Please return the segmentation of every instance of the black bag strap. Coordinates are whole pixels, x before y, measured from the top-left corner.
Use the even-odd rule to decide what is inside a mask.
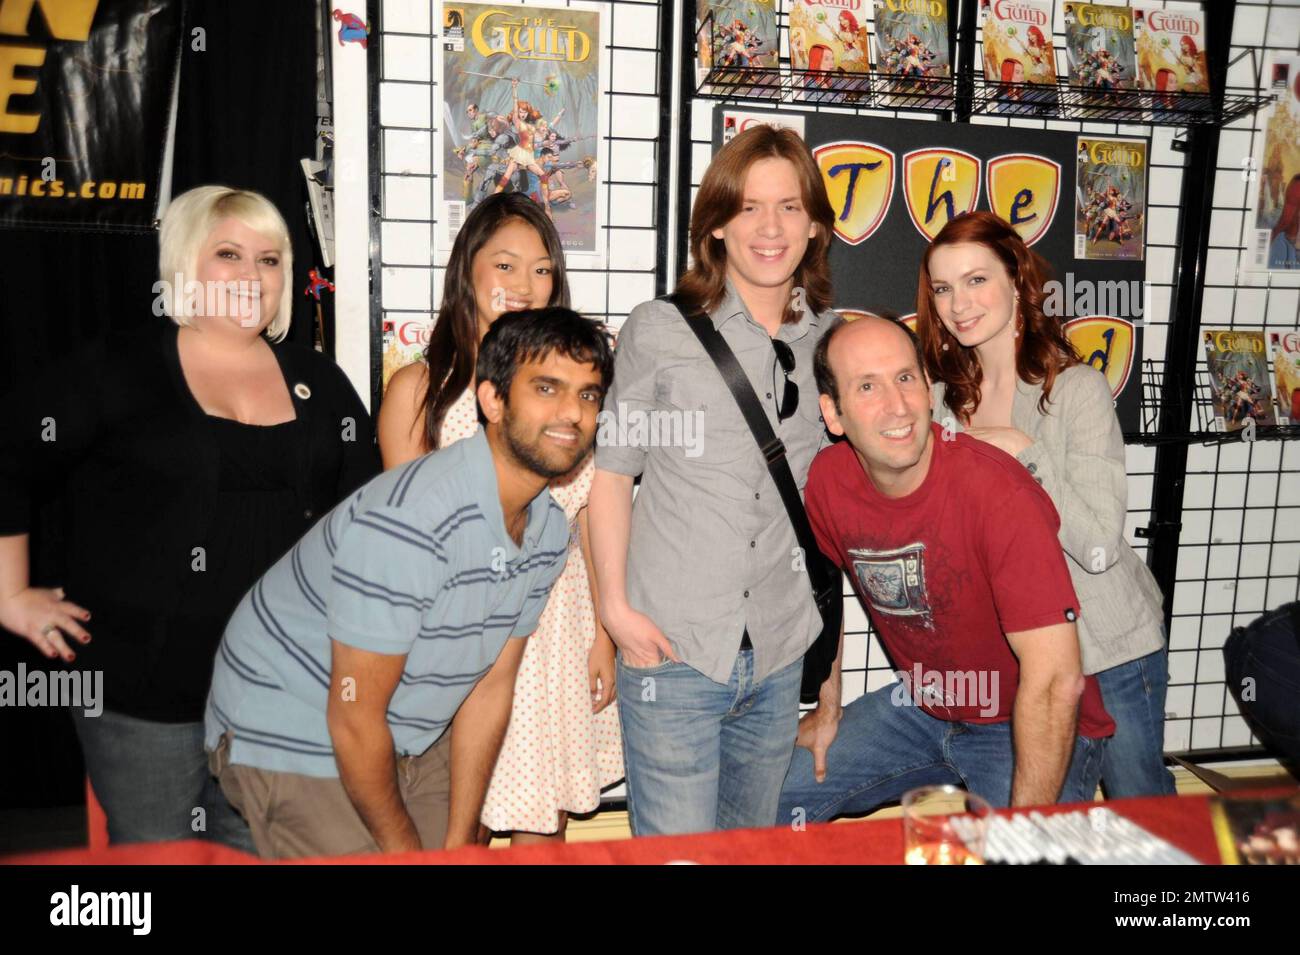
[[[678,309],[717,367],[738,405],[757,443],[779,492],[794,528],[798,544],[803,549],[805,562],[816,599],[819,603],[823,600],[822,588],[833,587],[838,593],[839,581],[837,573],[833,582],[824,579],[830,575],[815,573],[821,562],[821,553],[808,520],[805,508],[786,457],[786,448],[774,431],[752,386],[732,351],[706,314],[684,308],[677,295],[669,295],[664,298]]]

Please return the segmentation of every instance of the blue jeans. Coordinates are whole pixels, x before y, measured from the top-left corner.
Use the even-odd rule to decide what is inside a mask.
[[[140,719],[105,709],[98,717],[86,717],[81,709],[73,708],[72,713],[91,785],[107,816],[110,844],[206,839],[252,853],[256,852],[248,826],[229,804],[210,772],[204,746],[204,723],[164,723]]]
[[[1150,654],[1096,674],[1105,707],[1116,724],[1116,730],[1106,747],[1102,765],[1101,782],[1107,798],[1123,798],[1176,794],[1174,778],[1163,762],[1164,710],[1168,677],[1166,649],[1162,648]]]
[[[1266,613],[1245,627],[1234,628],[1223,649],[1226,667],[1226,683],[1253,732],[1273,754],[1300,768],[1300,608],[1293,602]]]
[[[836,736],[827,753],[827,771],[824,783],[815,782],[811,751],[797,748],[782,790],[776,824],[785,826],[797,821],[822,822],[841,814],[861,814],[898,799],[911,788],[935,784],[963,786],[998,808],[1010,805],[1014,756],[1010,722],[987,724],[941,721],[914,705],[896,705],[891,698],[896,688],[892,684],[866,694],[846,706]],[[1091,801],[1095,795],[1106,740],[1078,736],[1060,799],[1061,803]]]
[[[627,667],[620,653],[617,666],[618,702],[622,729],[630,824],[635,836],[770,826],[794,746],[797,729],[802,658],[756,684],[753,679],[753,651],[739,650],[728,685],[719,684],[685,664],[666,662],[651,668]]]

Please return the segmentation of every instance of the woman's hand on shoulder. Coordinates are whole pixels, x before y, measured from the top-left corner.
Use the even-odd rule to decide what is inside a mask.
[[[425,453],[423,437],[424,431],[424,412],[423,401],[428,377],[427,364],[421,359],[399,369],[390,380],[381,402],[377,422],[378,441],[384,470],[415,459]]]
[[[1032,439],[1022,431],[1012,427],[971,427],[966,429],[965,433],[972,437],[990,444],[998,448],[1013,457],[1017,456],[1024,450],[1034,443]]]

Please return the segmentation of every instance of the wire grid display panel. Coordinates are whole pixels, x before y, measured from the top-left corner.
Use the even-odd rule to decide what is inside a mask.
[[[1141,317],[1145,322],[1144,355],[1163,358],[1171,292],[1178,204],[1181,191],[1184,159],[1170,145],[1177,130],[1153,126],[975,115],[972,124],[1063,130],[1106,135],[1148,136],[1152,139],[1148,228],[1146,234],[1147,304]],[[866,692],[893,682],[896,678],[878,638],[846,578],[844,675],[843,698],[846,703]],[[1146,556],[1146,542],[1134,533],[1149,523],[1154,472],[1155,448],[1129,444],[1126,449],[1129,496],[1125,536],[1142,558]],[[692,201],[712,155],[711,124],[713,108],[720,102],[743,104],[744,99],[724,100],[701,98],[692,100]],[[934,113],[788,103],[754,102],[760,108],[778,108],[783,111],[831,112],[871,116],[891,116],[914,120],[939,119]],[[1058,73],[1066,75],[1063,2],[1055,2],[1054,42]],[[787,10],[780,12],[782,66],[788,65]],[[982,70],[982,34],[976,30],[976,70]],[[957,1],[952,0],[950,18],[956,15]]]
[[[1276,440],[1245,442],[1236,439],[1220,444],[1193,445],[1189,448],[1170,642],[1170,685],[1167,701],[1166,748],[1200,750],[1257,745],[1224,682],[1223,645],[1233,627],[1247,624],[1263,612],[1300,597],[1300,442]],[[1223,128],[1213,182],[1212,222],[1200,327],[1294,330],[1300,322],[1300,274],[1258,273],[1240,270],[1243,250],[1249,247],[1256,187],[1255,147],[1264,130],[1267,114],[1261,110]],[[1241,1],[1235,11],[1230,60],[1228,86],[1259,88],[1272,53],[1300,53],[1300,0],[1260,2]],[[1205,430],[1209,380],[1203,351],[1197,352],[1197,394],[1203,404],[1189,409],[1191,430]]]
[[[379,127],[382,186],[379,256],[384,319],[399,327],[408,321],[426,325],[435,320],[441,299],[446,249],[436,248],[436,196],[439,189],[433,158],[444,110],[439,78],[433,74],[433,45],[440,42],[440,4],[434,0],[382,0],[380,31]],[[661,4],[655,0],[606,0],[598,4],[602,12],[601,65],[607,79],[609,127],[600,131],[597,162],[606,185],[603,213],[606,249],[604,260],[586,264],[581,256],[569,256],[567,271],[573,307],[617,327],[635,305],[655,296],[657,193],[661,183],[656,163],[660,98],[657,87],[660,70],[658,42]],[[567,0],[525,3],[509,0],[500,7],[568,7]]]
[[[1172,297],[1179,208],[1186,174],[1197,174],[1185,169],[1185,154],[1173,150],[1173,141],[1184,133],[1178,128],[1133,124],[979,116],[972,117],[972,123],[1066,130],[1105,135],[1150,137],[1148,206],[1145,236],[1145,282],[1143,315],[1143,358],[1153,360],[1156,381],[1143,383],[1145,389],[1161,387]],[[1170,687],[1166,700],[1165,751],[1188,750],[1194,696],[1214,693],[1212,689],[1197,689],[1198,680],[1211,680],[1217,675],[1219,695],[1222,699],[1223,662],[1220,652],[1207,653],[1204,667],[1171,652],[1170,657]],[[1148,525],[1154,487],[1155,448],[1139,445],[1126,446],[1129,497],[1126,526],[1127,538],[1141,557],[1146,557],[1146,541],[1135,536],[1136,528]],[[1064,26],[1064,4],[1057,0],[1054,11],[1054,43],[1058,74],[1067,75]],[[1207,746],[1247,744],[1251,741],[1247,731],[1243,739],[1238,732],[1231,743],[1216,739]],[[1171,9],[1200,7],[1195,3],[1166,2],[1162,5]],[[1188,540],[1185,521],[1180,553],[1180,569]],[[1230,73],[1229,85],[1254,85],[1240,82]],[[1199,499],[1189,494],[1186,505],[1195,506]],[[1172,628],[1177,635],[1180,623],[1175,618]],[[1242,730],[1246,729],[1239,715],[1234,715]],[[1207,313],[1211,302],[1207,292],[1206,303]],[[1179,644],[1171,638],[1171,650]],[[1234,32],[1241,31],[1240,18]]]

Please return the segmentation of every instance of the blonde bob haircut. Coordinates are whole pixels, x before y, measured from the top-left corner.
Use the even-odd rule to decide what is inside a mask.
[[[284,282],[276,314],[264,333],[271,341],[281,341],[288,332],[292,317],[293,267],[292,247],[286,223],[274,204],[259,193],[222,186],[201,186],[189,190],[172,200],[161,221],[159,264],[162,287],[171,291],[162,296],[164,312],[179,325],[189,325],[191,316],[186,306],[186,286],[194,279],[199,252],[212,230],[224,219],[233,217],[249,228],[271,239],[278,245]]]

